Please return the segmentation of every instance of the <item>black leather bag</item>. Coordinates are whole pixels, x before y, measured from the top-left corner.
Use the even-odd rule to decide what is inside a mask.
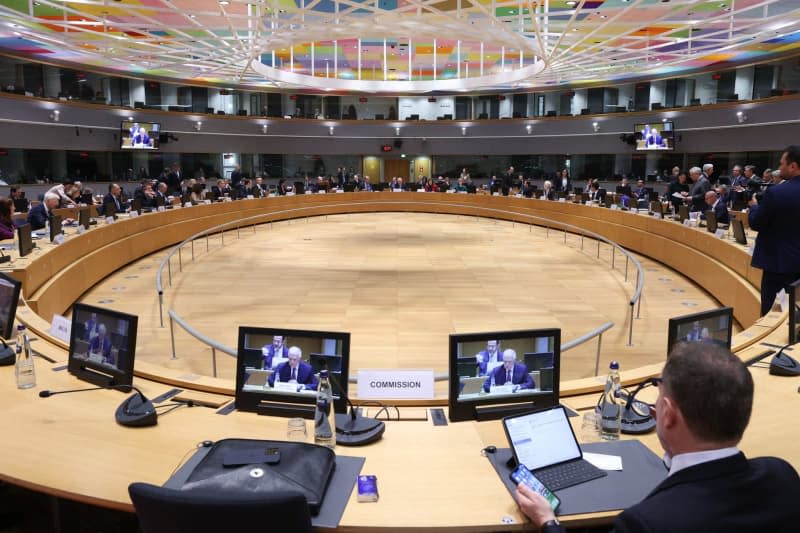
[[[312,514],[317,515],[335,467],[335,453],[329,448],[317,445],[294,442],[246,439],[225,439],[216,442],[208,453],[195,468],[181,489],[186,490],[198,489],[248,493],[268,493],[274,491],[291,491],[300,492],[305,496]]]

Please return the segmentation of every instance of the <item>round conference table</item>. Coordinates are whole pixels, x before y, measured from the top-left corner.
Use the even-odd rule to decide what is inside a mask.
[[[545,218],[554,229],[565,223],[590,230],[691,277],[724,305],[733,306],[735,319],[746,329],[734,337],[733,350],[744,360],[765,350],[764,344],[782,344],[786,342],[785,312],[758,318],[760,271],[750,268],[747,249],[698,229],[644,215],[575,204],[479,195],[420,193],[347,193],[258,199],[197,206],[144,215],[96,227],[57,246],[44,244],[42,253],[14,260],[11,274],[21,280],[27,308],[21,305],[16,316],[40,338],[34,348],[57,361],[53,364],[37,359],[37,388],[17,390],[12,367],[0,367],[0,389],[6,402],[0,417],[7,451],[0,458],[0,479],[47,494],[109,508],[132,511],[126,488],[133,480],[162,484],[200,442],[230,437],[285,439],[286,419],[236,412],[223,416],[206,407],[181,408],[161,417],[156,427],[133,429],[114,424],[113,412],[124,397],[119,392],[103,390],[41,399],[36,391],[80,388],[84,385],[64,370],[67,345],[49,335],[49,316],[63,313],[87,290],[124,265],[175,244],[203,230],[247,218],[247,224],[342,213],[406,211],[468,215],[529,223],[531,216]],[[383,440],[362,448],[337,447],[338,454],[366,457],[362,472],[378,475],[381,498],[378,503],[358,503],[354,490],[340,522],[340,530],[405,529],[480,531],[523,528],[525,521],[481,449],[488,445],[507,446],[500,422],[463,422],[435,427],[429,419],[388,422]],[[749,455],[778,455],[800,469],[799,430],[789,417],[798,400],[796,380],[771,376],[764,365],[752,369],[756,385],[753,417],[740,447]],[[208,377],[186,376],[175,370],[137,362],[135,384],[150,398],[177,387],[200,393],[233,396],[233,383]],[[579,411],[592,407],[602,382],[589,378],[561,383],[562,402]],[[623,372],[623,383],[632,384],[659,373],[661,363]],[[609,522],[614,512],[561,517],[569,525]],[[661,451],[654,433],[638,438],[660,456]],[[441,405],[445,399],[439,398],[430,405]]]

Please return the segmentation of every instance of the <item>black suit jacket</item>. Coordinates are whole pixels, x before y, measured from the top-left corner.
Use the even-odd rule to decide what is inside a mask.
[[[46,209],[44,203],[42,202],[30,209],[28,213],[27,220],[30,225],[32,230],[36,230],[44,228],[47,222],[51,217],[51,213]]]
[[[755,532],[788,533],[797,531],[800,520],[800,506],[796,500],[800,490],[800,479],[791,465],[781,459],[771,457],[748,460],[740,453],[734,456],[689,467],[667,478],[639,503],[626,510],[615,519],[613,526],[614,532],[687,533],[750,533]],[[542,530],[551,533],[560,530],[552,527]]]
[[[800,175],[779,185],[769,187],[759,205],[752,207],[749,212],[749,226],[758,232],[751,264],[768,272],[791,274],[800,273],[800,233],[797,228],[800,223],[800,212],[797,208],[800,203]]]

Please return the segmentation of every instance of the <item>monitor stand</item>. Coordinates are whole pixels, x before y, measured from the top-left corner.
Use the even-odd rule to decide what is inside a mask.
[[[0,342],[2,345],[0,348],[0,366],[5,366],[14,365],[16,360],[16,356],[15,349],[8,345],[5,339],[0,338]]]

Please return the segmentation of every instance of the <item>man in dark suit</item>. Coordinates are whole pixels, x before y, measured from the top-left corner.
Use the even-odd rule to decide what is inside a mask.
[[[655,411],[658,437],[665,451],[665,463],[669,471],[668,477],[657,486],[639,503],[622,512],[613,522],[615,532],[694,533],[717,532],[733,533],[759,531],[785,533],[796,531],[800,518],[800,508],[796,501],[800,488],[800,479],[792,466],[780,458],[766,457],[748,460],[737,447],[750,418],[754,389],[752,377],[743,363],[726,348],[713,343],[681,343],[673,349],[663,369]],[[518,485],[516,495],[520,508],[544,533],[564,532],[545,499],[523,485]]]
[[[238,189],[242,176],[240,168],[240,165],[236,164],[230,175],[230,182],[233,189]]]
[[[122,191],[120,186],[116,183],[112,183],[109,187],[109,193],[104,196],[103,201],[103,205],[104,207],[109,204],[113,204],[117,213],[124,211],[125,207],[125,202],[123,202],[121,195]]]
[[[273,387],[277,377],[277,381],[284,383],[296,383],[298,386],[298,390],[302,388],[309,390],[315,390],[317,387],[317,378],[311,366],[301,360],[302,353],[299,347],[293,345],[288,351],[288,361],[280,364],[275,371],[269,376],[269,386]]]
[[[510,191],[513,185],[515,177],[514,172],[514,167],[510,166],[507,171],[503,175],[501,179],[501,190],[503,196],[508,196]]]
[[[44,201],[31,208],[28,213],[27,220],[30,225],[32,230],[36,230],[43,229],[52,217],[52,210],[58,207],[60,200],[59,196],[57,194],[49,192],[45,194]]]
[[[590,185],[589,200],[601,204],[605,201],[606,191],[599,188],[599,183],[597,180],[593,180]]]
[[[274,335],[272,343],[262,346],[262,369],[270,369],[278,365],[274,361],[277,353],[277,358],[282,359],[286,359],[288,356],[288,348],[285,344],[285,338],[280,335]]]
[[[510,348],[504,351],[502,356],[503,364],[496,367],[488,376],[483,387],[485,392],[490,392],[492,385],[514,385],[513,391],[521,389],[533,389],[535,385],[525,364],[516,362],[516,352]]]
[[[568,170],[566,168],[561,171],[556,171],[556,179],[554,183],[556,190],[560,192],[567,193],[572,190],[571,178],[570,178]]]
[[[783,153],[780,164],[780,174],[785,181],[779,185],[769,187],[759,203],[754,196],[750,201],[750,209],[748,217],[750,227],[758,233],[752,258],[751,265],[763,270],[761,285],[761,312],[762,316],[768,313],[772,307],[776,295],[782,289],[788,289],[788,285],[800,278],[800,212],[797,208],[800,203],[800,146],[790,146]]]
[[[711,187],[710,182],[706,176],[704,175],[699,167],[692,167],[689,172],[693,183],[690,188],[689,195],[691,211],[698,211],[703,212],[705,208],[705,195]]]
[[[112,345],[111,341],[107,334],[107,330],[104,324],[100,323],[97,328],[97,335],[92,338],[89,344],[89,354],[102,357],[102,363],[112,365],[116,364],[111,353]]]
[[[500,349],[500,341],[496,340],[487,340],[487,344],[486,349],[482,350],[476,354],[476,360],[479,370],[478,376],[483,376],[487,374],[490,363],[495,363],[502,362],[502,353]]]
[[[181,184],[184,178],[182,173],[181,168],[179,163],[175,162],[172,166],[172,171],[168,174],[167,179],[168,190],[170,194],[180,193],[179,192],[181,188]]]
[[[726,225],[730,223],[729,214],[726,204],[721,199],[719,195],[713,190],[711,190],[706,193],[705,202],[707,206],[707,210],[713,211],[718,224],[722,224]]]

